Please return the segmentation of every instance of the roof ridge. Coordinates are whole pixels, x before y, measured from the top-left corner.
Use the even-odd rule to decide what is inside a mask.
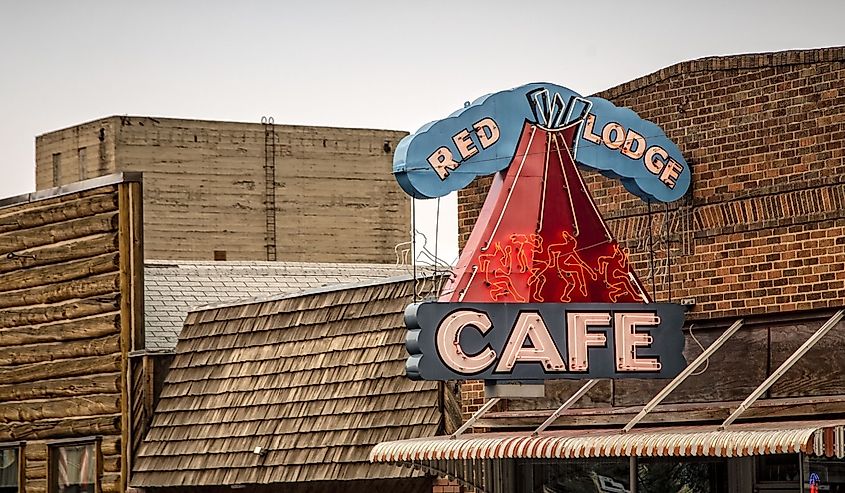
[[[676,63],[640,77],[631,80],[593,94],[606,99],[612,99],[652,85],[675,76],[696,72],[730,70],[752,69],[777,66],[819,63],[824,62],[845,61],[845,46],[836,46],[819,48],[714,56],[708,56]]]
[[[164,268],[189,269],[201,268],[210,269],[228,269],[257,267],[276,268],[304,267],[311,268],[336,269],[340,268],[353,269],[369,269],[373,268],[392,269],[413,268],[408,264],[372,263],[315,262],[279,261],[223,261],[201,260],[147,260],[144,267],[153,269]]]
[[[232,300],[204,305],[191,309],[188,313],[207,311],[253,304],[287,300],[352,289],[364,288],[406,282],[414,279],[419,280],[427,280],[435,276],[435,272],[431,270],[418,270],[415,277],[413,273],[364,281],[357,281],[328,284],[324,286],[286,293],[281,293],[264,297],[246,297],[242,299]],[[446,275],[446,271],[440,271],[436,275]]]

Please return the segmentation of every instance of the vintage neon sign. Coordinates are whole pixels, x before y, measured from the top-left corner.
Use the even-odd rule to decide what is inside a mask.
[[[515,304],[489,303],[422,303],[409,306],[406,315],[408,329],[407,346],[411,355],[405,367],[410,378],[431,380],[450,379],[502,379],[527,380],[536,379],[539,371],[549,378],[614,378],[635,373],[641,378],[665,378],[676,374],[686,365],[681,354],[684,342],[682,332],[671,329],[683,321],[683,312],[680,306],[668,304],[581,304],[537,303]],[[438,361],[426,362],[427,355],[438,355]]]
[[[475,226],[439,302],[412,305],[406,313],[409,359],[406,366],[409,377],[419,379],[540,380],[550,378],[669,378],[683,369],[683,311],[673,304],[652,303],[622,249],[601,218],[576,165],[586,166],[621,181],[628,190],[647,201],[672,201],[683,196],[690,184],[690,171],[679,150],[657,126],[638,117],[635,113],[599,98],[584,98],[567,89],[553,84],[532,84],[486,96],[445,119],[425,126],[399,143],[394,160],[394,173],[403,190],[417,198],[437,197],[466,186],[477,175],[496,174]]]

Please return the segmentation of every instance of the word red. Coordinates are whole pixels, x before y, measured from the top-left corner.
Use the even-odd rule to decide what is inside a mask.
[[[452,136],[452,141],[462,161],[456,161],[452,149],[446,146],[440,147],[431,154],[427,160],[442,181],[449,176],[450,171],[457,169],[461,163],[479,152],[479,145],[483,151],[497,142],[500,136],[499,126],[492,118],[483,118],[471,126],[478,140],[478,145],[472,139],[471,128],[463,129]]]

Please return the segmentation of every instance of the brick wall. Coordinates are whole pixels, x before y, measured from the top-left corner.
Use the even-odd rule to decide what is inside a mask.
[[[410,221],[410,200],[396,185],[391,173],[392,151],[405,133],[398,131],[254,124],[124,116],[108,118],[40,136],[36,143],[38,189],[53,187],[53,154],[60,154],[59,185],[81,179],[80,169],[87,169],[88,178],[115,171],[143,171],[144,179],[146,257],[152,259],[214,259],[214,251],[225,251],[227,260],[273,260],[266,251],[275,249],[275,260],[297,261],[394,263],[394,245],[407,240]],[[268,234],[267,200],[264,158],[275,150],[275,182],[270,186],[275,204],[275,235]],[[269,151],[265,144],[265,130],[272,128]],[[80,151],[86,164],[79,168]],[[105,144],[99,142],[102,127]],[[103,159],[107,166],[98,167]]]
[[[680,148],[693,171],[691,191],[684,199],[668,206],[653,204],[651,209],[616,182],[589,171],[582,171],[599,209],[618,241],[628,248],[635,270],[658,302],[693,297],[696,304],[686,317],[691,321],[728,319],[740,316],[793,312],[840,307],[845,294],[845,130],[845,47],[825,49],[711,58],[681,63],[598,94],[658,124]],[[459,245],[465,244],[492,179],[481,178],[459,193]],[[482,387],[478,382],[463,384],[465,413],[475,410]]]
[[[462,493],[466,490],[456,481],[451,481],[447,479],[443,478],[437,478],[435,481],[432,489],[433,493]]]

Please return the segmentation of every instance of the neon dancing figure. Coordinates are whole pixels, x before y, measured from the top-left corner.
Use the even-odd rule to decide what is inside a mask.
[[[549,259],[549,265],[555,267],[560,278],[565,281],[566,285],[559,301],[568,303],[571,299],[571,294],[577,285],[581,294],[586,297],[587,291],[585,272],[594,280],[598,279],[594,269],[583,260],[578,253],[577,239],[570,232],[564,231],[560,234],[564,242],[550,245],[546,248]]]
[[[631,283],[629,276],[630,270],[626,253],[618,245],[614,244],[612,256],[600,256],[597,261],[599,267],[599,271],[604,277],[605,285],[610,288],[608,295],[614,304],[618,299],[626,294],[630,295],[634,300],[638,300],[638,295]]]
[[[543,260],[540,255],[543,253],[542,237],[538,235],[531,235],[537,237],[533,243],[534,251],[533,249],[535,266],[530,268],[530,275],[528,279],[527,284],[530,288],[536,285],[533,296],[535,301],[541,303],[545,302],[542,292],[547,280],[545,274],[552,265],[549,258]]]
[[[490,288],[490,295],[493,301],[495,301],[510,294],[518,302],[526,302],[525,298],[518,292],[510,277],[512,269],[512,249],[511,245],[507,245],[503,248],[499,242],[496,242],[493,253],[484,253],[478,256],[479,264],[479,270],[485,273],[485,279]]]
[[[529,234],[510,234],[510,241],[517,247],[516,257],[518,270],[522,273],[527,272],[531,266],[531,262],[535,254],[541,253],[542,248],[542,238],[536,233]]]

